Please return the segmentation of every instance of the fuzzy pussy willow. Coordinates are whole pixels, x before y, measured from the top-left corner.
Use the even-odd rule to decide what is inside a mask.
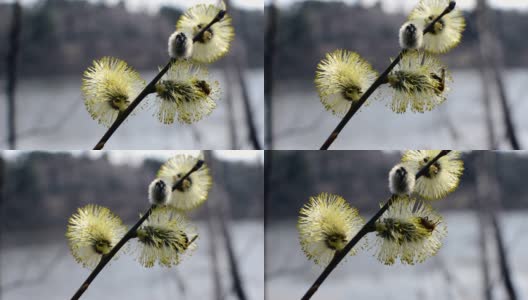
[[[202,80],[194,82],[193,86],[198,87],[194,92],[202,92],[202,94],[207,94],[207,97],[199,97],[201,101],[194,102],[194,106],[184,105],[180,102],[176,107],[173,105],[166,105],[168,102],[160,101],[155,102],[158,112],[155,114],[162,123],[169,124],[173,122],[175,113],[179,112],[179,120],[183,123],[189,123],[201,120],[203,116],[209,115],[216,104],[215,100],[217,96],[217,84]],[[94,150],[101,150],[121,125],[142,102],[146,99],[149,94],[160,93],[166,96],[175,91],[165,86],[157,87],[158,83],[169,70],[177,60],[171,57],[169,61],[149,83],[137,94],[132,94],[130,98],[127,97],[125,104],[119,107],[118,112],[104,118],[107,125],[111,125],[95,146]],[[199,4],[190,8],[187,13],[197,10],[197,7],[206,7],[207,12],[214,11],[214,15],[206,14],[210,18],[205,20],[201,14],[200,24],[196,25],[197,30],[193,30],[192,32],[194,46],[215,32],[219,34],[214,35],[215,43],[209,48],[207,53],[213,53],[214,47],[218,47],[218,52],[214,53],[215,60],[222,57],[229,49],[233,36],[228,34],[221,34],[223,32],[233,30],[230,22],[223,22],[224,18],[229,18],[226,14],[225,7],[218,7],[215,5],[209,5]],[[183,35],[179,35],[181,39],[177,40],[172,35],[169,39],[169,43],[186,42],[184,37],[188,36],[187,31]],[[169,55],[174,55],[172,50],[179,49],[178,45],[170,45],[175,47],[169,47]],[[100,115],[99,111],[95,111],[92,115],[95,119],[99,119]],[[203,82],[207,83],[210,93],[204,92],[205,90]],[[200,51],[201,47],[193,47],[193,51]],[[222,25],[220,29],[215,25],[222,22]],[[198,113],[196,109],[203,110]],[[206,68],[204,65],[200,68]],[[169,98],[165,97],[165,101]],[[171,101],[175,99],[170,98]]]
[[[138,262],[145,267],[152,267],[156,262],[162,266],[169,267],[179,264],[184,254],[187,254],[196,248],[197,235],[194,228],[185,216],[172,207],[161,204],[153,204],[127,232],[119,218],[107,209],[94,205],[89,205],[80,209],[70,219],[66,236],[69,242],[71,252],[76,261],[87,267],[94,268],[90,274],[71,299],[79,299],[89,287],[92,282],[106,266],[130,240],[137,239],[135,250]],[[204,165],[203,157],[193,158],[193,162],[187,170],[183,170],[178,179],[170,183],[170,188],[175,189],[186,185],[185,183],[195,172],[199,172]],[[152,185],[146,189],[146,194],[152,197],[153,189]],[[161,186],[158,181],[154,179],[154,186],[158,185],[157,190]]]
[[[398,257],[403,263],[410,264],[423,261],[437,252],[440,246],[441,239],[445,236],[445,229],[441,218],[428,204],[410,199],[408,195],[392,195],[389,199],[367,223],[363,226],[359,230],[341,250],[337,252],[302,298],[304,300],[310,299],[338,265],[358,244],[368,233],[376,233],[374,247],[378,250],[376,255],[381,262],[387,264],[393,264]],[[444,149],[419,168],[414,178],[418,180],[430,172],[432,166],[452,151]]]
[[[384,84],[389,84],[393,92],[390,108],[397,113],[404,113],[410,105],[412,112],[424,112],[432,109],[445,101],[445,94],[448,90],[447,83],[450,78],[446,68],[441,66],[437,59],[430,56],[433,51],[425,52],[432,43],[439,42],[439,39],[427,39],[431,34],[445,34],[440,32],[445,29],[444,25],[453,23],[451,21],[447,22],[444,18],[455,10],[456,2],[443,0],[421,0],[417,7],[430,7],[434,5],[445,4],[444,9],[438,13],[435,9],[431,19],[429,15],[425,23],[413,19],[412,31],[423,27],[423,38],[420,34],[420,48],[412,49],[418,43],[413,43],[412,47],[405,42],[405,48],[393,59],[391,63],[374,81],[366,90],[361,90],[361,96],[351,104],[346,113],[336,127],[331,133],[320,148],[322,150],[327,150],[333,143],[349,121],[367,100],[374,95],[377,89]],[[447,49],[451,49],[454,45],[449,44],[453,39],[441,39]],[[336,85],[343,80],[336,77],[332,83]],[[320,95],[322,103],[326,101],[324,95]],[[455,27],[461,32],[462,26]],[[320,69],[315,77],[320,76]],[[421,56],[421,60],[416,59]]]

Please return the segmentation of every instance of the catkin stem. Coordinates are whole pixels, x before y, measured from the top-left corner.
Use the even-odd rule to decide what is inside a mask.
[[[106,132],[92,150],[99,150],[103,149],[106,143],[120,126],[132,112],[145,98],[149,94],[155,91],[155,86],[159,81],[163,75],[167,72],[170,67],[175,60],[171,58],[169,61],[149,83],[139,94],[131,104],[127,108],[127,109],[120,113],[112,125],[108,129]],[[193,37],[193,42],[197,42],[201,37],[205,31],[209,30],[213,25],[223,19],[226,13],[225,9],[218,12],[218,13],[212,21]]]
[[[367,100],[372,94],[375,90],[387,81],[387,76],[392,70],[400,61],[405,50],[402,50],[389,66],[374,82],[366,91],[361,97],[358,101],[354,102],[347,113],[332,132],[321,147],[320,150],[328,150],[328,149],[336,139],[342,130],[359,109]],[[423,30],[423,34],[426,34],[432,32],[435,23],[439,21],[442,17],[449,13],[454,9],[456,5],[456,1],[451,1],[444,11]]]
[[[306,300],[310,299],[329,275],[352,249],[367,233],[371,232],[372,228],[385,211],[387,211],[396,197],[397,196],[393,194],[374,216],[369,220],[341,251],[337,252],[334,257],[301,299]],[[442,150],[436,157],[431,160],[422,168],[416,173],[416,180],[426,173],[431,165],[432,165],[442,157],[448,154],[452,150]]]
[[[156,205],[151,205],[150,207],[137,223],[133,225],[127,233],[123,237],[111,250],[108,254],[102,256],[100,261],[98,264],[79,288],[70,300],[75,300],[79,299],[88,288],[91,283],[108,263],[127,242],[131,239],[137,237],[137,231],[141,225],[145,222],[152,212]],[[189,176],[194,172],[200,169],[204,162],[203,160],[198,160],[192,169],[187,172],[182,178],[178,180],[174,186],[178,186]],[[195,237],[191,242],[194,241]]]

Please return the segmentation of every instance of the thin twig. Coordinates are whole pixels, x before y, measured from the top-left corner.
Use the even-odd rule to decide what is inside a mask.
[[[354,102],[347,113],[332,132],[321,147],[320,150],[328,150],[328,149],[338,136],[342,130],[354,115],[359,109],[367,100],[378,87],[387,82],[387,78],[389,74],[392,70],[400,61],[402,57],[406,50],[402,50],[389,66],[374,82],[366,91],[360,98],[357,102]],[[437,22],[444,16],[449,13],[454,9],[456,5],[456,1],[450,1],[449,5],[448,5],[444,11],[423,30],[423,34],[426,34],[432,31],[435,24]]]
[[[224,238],[230,271],[232,279],[233,289],[236,295],[239,300],[244,300],[248,299],[244,287],[242,280],[242,277],[240,272],[240,268],[237,262],[237,258],[235,252],[233,248],[233,243],[231,235],[227,226],[224,213],[220,218],[220,224],[221,228]]]
[[[155,86],[161,78],[168,70],[172,64],[176,60],[170,59],[169,61],[152,80],[140,93],[135,99],[124,111],[119,114],[114,122],[96,145],[93,150],[101,150],[114,133],[131,113],[144,99],[147,95],[151,93],[155,90]],[[193,43],[197,42],[201,37],[205,31],[209,30],[213,25],[223,19],[226,13],[226,10],[220,10],[214,19],[198,33],[193,37]]]
[[[54,118],[55,120],[53,123],[46,126],[42,126],[42,120],[34,123],[40,125],[35,125],[25,130],[22,130],[16,133],[16,137],[17,141],[57,133],[64,126],[73,118],[78,107],[80,107],[79,102],[80,96],[66,108],[58,117]],[[6,143],[9,140],[4,140],[0,142],[0,146]]]
[[[504,240],[500,226],[496,215],[493,211],[491,214],[491,223],[494,233],[496,242],[497,250],[497,254],[499,258],[499,264],[500,270],[503,280],[504,286],[508,296],[508,300],[517,300],[518,298],[516,289],[513,282],[513,274],[508,258],[508,254],[505,248],[504,244]]]
[[[152,204],[146,212],[135,225],[130,228],[130,229],[123,237],[111,250],[108,254],[102,256],[100,261],[88,277],[74,295],[71,299],[74,300],[79,299],[86,290],[87,290],[91,283],[97,276],[100,272],[117,253],[130,239],[137,237],[137,231],[138,229],[150,215],[152,211],[156,206]],[[184,180],[190,176],[194,172],[198,170],[203,165],[204,161],[200,159],[196,163],[193,168],[189,171],[180,179],[173,186],[173,190],[182,184]]]
[[[359,231],[341,251],[337,252],[334,257],[302,298],[302,300],[310,299],[329,275],[352,249],[367,233],[371,232],[377,220],[388,210],[396,196],[397,195],[391,195],[387,201],[380,209]],[[437,160],[446,155],[451,151],[449,150],[442,150],[436,157],[431,160],[421,169],[420,169],[416,175],[416,180],[428,172],[430,166],[434,164]]]
[[[273,137],[274,140],[281,140],[290,138],[296,136],[306,134],[310,134],[314,131],[319,128],[321,123],[326,115],[324,111],[321,111],[318,116],[311,120],[309,123],[303,124],[297,127],[291,127],[276,133]],[[298,124],[303,121],[297,121],[291,123],[293,124]]]
[[[262,148],[259,141],[256,124],[255,123],[255,118],[253,114],[249,93],[246,82],[244,78],[242,68],[239,59],[235,59],[235,65],[236,73],[239,83],[242,99],[243,100],[244,114],[248,131],[248,137],[253,149],[257,150],[261,150]]]
[[[0,287],[0,288],[4,293],[8,291],[35,284],[39,284],[43,282],[54,270],[58,266],[60,261],[64,258],[64,249],[60,248],[52,258],[51,260],[47,262],[44,266],[37,271],[31,270],[31,273],[29,270],[31,265],[36,263],[29,258],[25,260],[29,266],[23,272],[22,278],[13,281],[5,285]],[[31,276],[26,276],[28,272]],[[39,257],[35,259],[40,259]]]

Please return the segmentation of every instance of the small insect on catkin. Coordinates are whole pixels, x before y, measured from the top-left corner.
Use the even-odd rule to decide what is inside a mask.
[[[171,58],[177,58],[186,59],[191,57],[193,49],[193,40],[191,36],[183,32],[176,31],[169,37],[168,44],[168,51]]]
[[[158,178],[151,182],[149,186],[149,202],[152,204],[159,205],[166,204],[169,199],[170,199],[172,191],[172,188],[163,180]]]
[[[401,26],[399,33],[399,39],[400,47],[404,49],[418,49],[422,47],[423,41],[423,29],[415,23],[411,22],[406,22]]]
[[[397,164],[399,165],[394,166],[389,173],[389,188],[392,194],[401,195],[409,195],[413,192],[415,184],[415,174],[410,171],[408,167],[402,164]]]

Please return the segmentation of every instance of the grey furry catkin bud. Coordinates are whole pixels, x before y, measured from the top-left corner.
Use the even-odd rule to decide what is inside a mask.
[[[166,182],[159,178],[157,178],[150,183],[148,191],[149,201],[152,204],[157,205],[161,205],[166,204],[169,199],[170,199],[172,191],[172,189]]]
[[[182,32],[176,31],[169,37],[168,44],[168,48],[169,56],[176,59],[180,58],[181,59],[186,59],[191,57],[193,48],[193,38],[189,34]]]
[[[422,27],[410,21],[405,23],[404,23],[400,29],[399,34],[399,39],[400,47],[404,49],[418,49],[422,47],[423,41],[423,31]]]
[[[409,167],[403,164],[399,164],[394,166],[389,173],[389,188],[392,194],[401,195],[409,195],[413,192],[415,184],[415,174],[411,171]]]

